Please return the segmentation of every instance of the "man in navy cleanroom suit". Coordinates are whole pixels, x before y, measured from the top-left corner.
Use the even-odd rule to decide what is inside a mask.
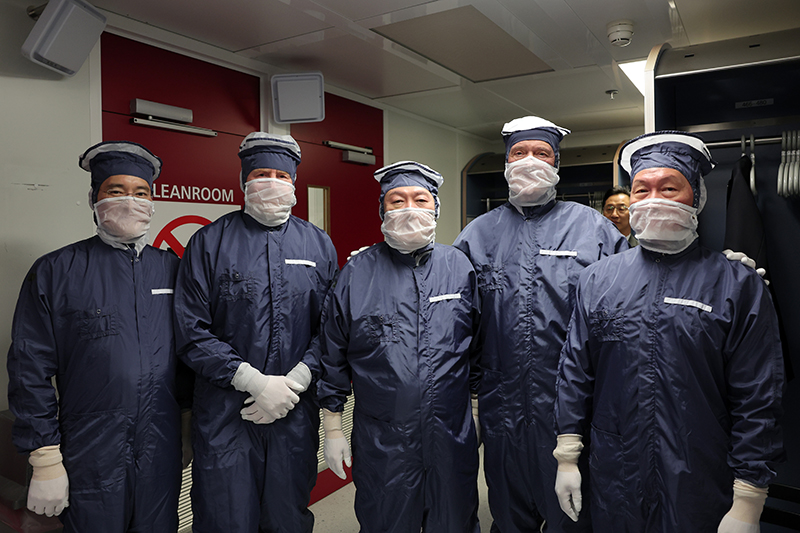
[[[181,460],[180,422],[175,383],[177,359],[173,347],[172,324],[173,287],[179,258],[145,244],[153,210],[150,189],[161,169],[161,161],[141,145],[124,141],[111,141],[92,146],[80,158],[80,167],[91,171],[91,200],[97,224],[97,236],[67,246],[37,259],[23,283],[12,327],[12,344],[8,354],[9,405],[16,418],[13,435],[18,450],[29,453],[33,471],[28,497],[28,508],[40,514],[59,515],[67,532],[101,531],[115,533],[130,531],[176,532]]]
[[[587,512],[576,525],[563,514],[553,493],[557,464],[551,453],[555,445],[553,409],[558,358],[565,339],[578,274],[588,265],[629,247],[626,241],[613,224],[590,206],[556,200],[560,140],[570,131],[537,117],[523,117],[505,124],[502,134],[506,145],[506,178],[509,183],[509,202],[475,219],[461,233],[453,244],[468,255],[477,272],[482,305],[482,320],[480,331],[482,376],[478,393],[486,479],[494,533],[525,533],[538,530],[544,517],[549,532],[574,532],[591,530]]]
[[[753,269],[697,244],[697,212],[703,207],[705,192],[702,176],[713,168],[709,151],[698,137],[680,132],[656,132],[630,141],[621,152],[622,165],[632,176],[630,220],[641,246],[590,266],[582,273],[576,293],[576,303],[559,370],[556,412],[559,470],[556,490],[567,514],[580,513],[580,473],[576,463],[584,443],[588,448],[593,524],[595,532],[639,532],[756,533],[768,486],[775,477],[775,465],[782,457],[782,437],[778,424],[784,373],[776,316],[767,286]]]
[[[315,519],[307,507],[317,471],[319,411],[308,388],[318,365],[318,356],[311,343],[318,329],[323,300],[338,269],[335,249],[325,231],[289,214],[295,202],[294,185],[301,149],[291,137],[255,132],[247,136],[239,148],[242,166],[241,183],[245,193],[245,209],[228,214],[193,234],[183,257],[176,284],[175,309],[176,338],[179,355],[196,373],[193,419],[194,454],[192,500],[195,532],[253,533],[260,532],[311,533]]]
[[[352,387],[356,401],[353,418],[353,478],[356,486],[355,511],[363,533],[420,533],[478,533],[477,508],[477,440],[470,407],[470,347],[480,313],[475,274],[467,258],[454,247],[433,243],[438,205],[437,189],[444,180],[438,172],[416,162],[399,162],[379,170],[374,174],[381,185],[380,211],[385,241],[357,254],[344,267],[327,301],[322,326],[325,348],[322,360],[323,373],[318,386],[324,419],[326,460],[332,469],[343,477],[342,460],[349,464],[350,450],[341,431],[341,412]]]

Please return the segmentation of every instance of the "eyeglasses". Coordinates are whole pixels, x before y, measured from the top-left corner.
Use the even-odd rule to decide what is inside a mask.
[[[624,205],[616,205],[618,206],[610,205],[606,205],[604,208],[604,212],[608,214],[610,214],[616,210],[617,211],[621,214],[627,213],[629,211],[629,207],[623,204]]]

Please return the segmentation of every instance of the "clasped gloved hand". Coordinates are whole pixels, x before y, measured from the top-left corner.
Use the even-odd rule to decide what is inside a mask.
[[[291,409],[299,402],[299,396],[294,392],[302,389],[301,385],[285,376],[265,375],[260,372],[244,361],[236,371],[232,383],[235,389],[244,392],[249,392],[252,396],[245,401],[245,406],[240,412],[243,419],[262,424],[268,424],[286,416]]]
[[[67,474],[62,462],[62,456],[60,452],[60,445],[42,447],[30,453],[29,462],[33,468],[33,472],[28,491],[27,508],[37,514],[49,516],[58,516],[69,504],[68,500],[69,492],[69,482]]]
[[[733,485],[733,502],[731,508],[722,519],[718,528],[718,533],[760,533],[759,521],[769,489],[756,487],[737,478]]]
[[[583,448],[580,435],[566,434],[557,436],[557,446],[553,453],[558,462],[558,466],[555,489],[561,509],[576,523],[582,507],[581,482],[581,476],[578,466],[578,459]]]
[[[307,365],[302,362],[298,362],[285,376],[299,385],[299,388],[291,388],[298,394],[307,390],[311,383],[312,377],[311,372]]]
[[[756,261],[750,258],[743,252],[735,252],[729,249],[727,249],[722,252],[728,260],[740,262],[753,269],[758,273],[767,285],[769,285],[769,281],[765,277],[766,272],[764,268],[757,268]]]
[[[351,467],[351,450],[346,438],[342,430],[342,412],[335,413],[323,408],[323,427],[325,435],[324,448],[324,457],[328,466],[336,475],[342,479],[346,479],[346,474],[342,465],[343,461],[347,467]]]

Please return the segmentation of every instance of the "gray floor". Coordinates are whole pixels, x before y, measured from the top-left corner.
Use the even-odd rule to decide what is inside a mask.
[[[310,507],[315,516],[315,533],[355,533],[359,531],[359,525],[356,519],[353,508],[355,491],[355,486],[351,483],[316,503]],[[483,476],[483,467],[482,463],[483,453],[483,447],[479,448],[481,461],[478,483],[479,501],[479,518],[482,532],[489,532],[492,521],[488,506],[486,483]]]

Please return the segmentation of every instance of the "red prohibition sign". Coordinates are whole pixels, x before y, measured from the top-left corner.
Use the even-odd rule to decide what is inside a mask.
[[[180,258],[184,254],[185,248],[173,234],[173,231],[178,227],[189,224],[197,224],[203,226],[210,224],[211,221],[202,216],[194,215],[184,215],[173,220],[163,227],[153,242],[152,246],[156,248],[160,248],[161,244],[166,243]]]

